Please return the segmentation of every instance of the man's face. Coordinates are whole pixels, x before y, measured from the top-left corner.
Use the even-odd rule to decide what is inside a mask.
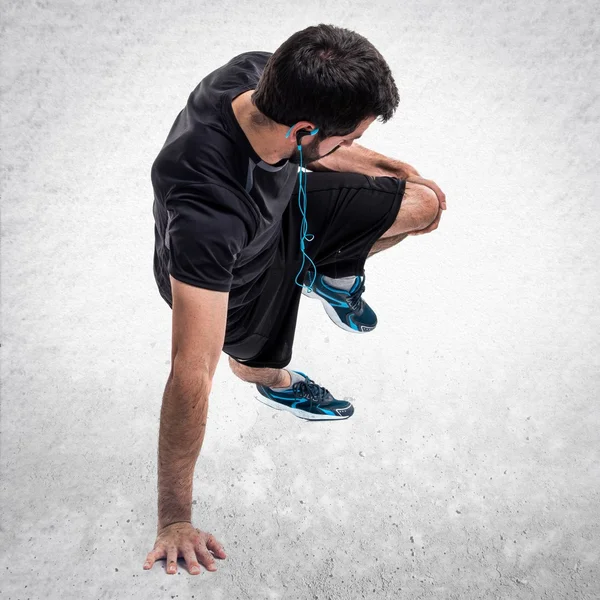
[[[375,117],[370,117],[362,122],[352,133],[345,136],[333,136],[320,141],[315,139],[311,139],[307,136],[302,138],[302,163],[305,167],[310,163],[319,159],[331,152],[335,152],[340,146],[351,146],[354,140],[360,138],[369,126],[375,119]],[[296,145],[288,161],[300,165],[300,152]],[[310,139],[310,142],[306,144],[305,139]]]

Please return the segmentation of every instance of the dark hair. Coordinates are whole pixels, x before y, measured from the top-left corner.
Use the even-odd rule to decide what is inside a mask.
[[[399,94],[389,67],[383,57],[367,39],[354,31],[326,24],[319,24],[295,33],[284,42],[269,58],[251,99],[255,107],[270,120],[289,127],[302,120],[312,121],[320,129],[315,138],[323,139],[327,137],[348,135],[354,131],[365,118],[374,117],[384,123],[391,118],[399,103]],[[259,118],[254,120],[257,124],[261,124],[261,115],[255,115]]]

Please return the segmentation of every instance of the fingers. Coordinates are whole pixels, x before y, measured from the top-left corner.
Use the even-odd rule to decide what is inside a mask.
[[[147,570],[151,569],[157,559],[166,559],[165,571],[168,575],[177,573],[177,564],[178,556],[182,556],[190,574],[197,575],[201,572],[201,564],[208,571],[217,571],[215,557],[222,559],[227,557],[220,543],[212,535],[193,528],[189,523],[185,526],[171,529],[167,528],[159,534],[153,550],[147,555],[143,568]]]
[[[167,560],[166,565],[166,573],[172,574],[177,572],[177,560],[178,552],[176,547],[171,547],[166,553],[164,547],[159,547],[148,553],[143,568],[147,570],[151,569],[156,560],[162,559],[166,557]],[[191,554],[194,561],[195,561],[195,555]]]
[[[445,195],[436,183],[430,180],[427,180],[427,185],[436,193],[441,208],[444,210],[446,209],[446,199]]]
[[[425,185],[434,191],[438,199],[439,204],[442,210],[446,210],[446,199],[445,195],[436,183],[431,180],[423,180],[421,184]]]
[[[221,559],[225,559],[226,555],[224,550],[221,544],[216,540],[211,533],[206,540],[206,545],[209,550],[213,552],[216,557]]]
[[[439,185],[435,181],[431,181],[431,179],[423,179],[421,183],[434,191],[436,196],[438,197],[438,201],[442,210],[446,210],[446,194],[441,190]]]
[[[196,554],[193,546],[190,545],[183,550],[183,556],[186,562],[187,567],[190,574],[194,575],[198,575],[200,572],[200,566],[197,560]]]
[[[194,548],[200,562],[207,570],[211,571],[215,571],[217,568],[213,557],[211,553],[207,550],[206,544],[203,540],[199,540],[196,544]]]
[[[170,546],[167,552],[167,559],[166,572],[169,574],[175,574],[177,571],[177,561],[178,551],[175,546]]]
[[[151,569],[156,560],[166,557],[164,551],[162,548],[157,548],[149,552],[146,558],[143,568],[146,570]]]

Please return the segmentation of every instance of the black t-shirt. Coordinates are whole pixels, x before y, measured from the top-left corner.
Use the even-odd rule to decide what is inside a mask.
[[[177,117],[160,152],[152,165],[151,176],[154,193],[153,211],[155,222],[154,274],[162,297],[172,306],[172,298],[169,274],[178,280],[195,286],[218,291],[229,291],[229,309],[236,309],[256,298],[263,288],[267,269],[272,264],[281,232],[281,217],[290,199],[298,174],[298,166],[284,159],[273,165],[263,162],[253,149],[234,115],[231,103],[234,98],[245,91],[255,88],[271,52],[254,51],[240,54],[205,77],[190,95],[186,105]]]

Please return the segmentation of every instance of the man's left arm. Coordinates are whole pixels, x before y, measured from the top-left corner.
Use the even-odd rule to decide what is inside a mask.
[[[312,171],[325,171],[352,172],[376,177],[381,176],[390,176],[424,185],[431,188],[437,195],[441,210],[446,210],[446,200],[445,195],[436,183],[420,176],[416,169],[407,163],[391,158],[359,145],[355,142],[350,146],[339,146],[323,157],[306,165],[306,168]],[[439,221],[440,212],[435,222]]]
[[[410,176],[419,176],[417,170],[407,163],[386,156],[369,149],[355,142],[350,146],[341,146],[320,159],[307,164],[306,168],[312,171],[327,171],[352,172],[372,176],[393,176],[402,179],[406,179]]]

